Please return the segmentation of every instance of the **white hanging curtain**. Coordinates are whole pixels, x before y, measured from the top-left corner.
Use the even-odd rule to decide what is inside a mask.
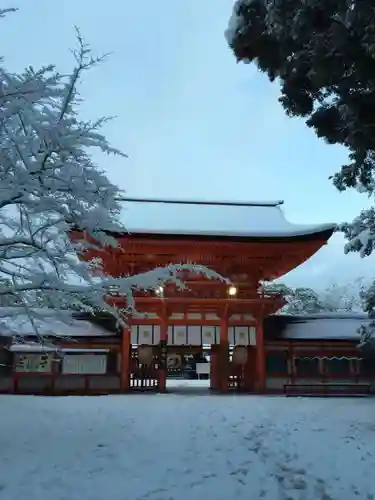
[[[316,359],[319,360],[360,360],[364,358],[349,356],[296,356],[295,359],[310,360]]]

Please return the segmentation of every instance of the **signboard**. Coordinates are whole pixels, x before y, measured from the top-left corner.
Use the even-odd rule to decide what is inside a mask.
[[[16,353],[15,356],[15,372],[42,373],[47,373],[51,372],[52,366],[52,356],[47,353],[30,353],[26,354]]]
[[[161,340],[159,345],[160,347],[160,353],[159,358],[160,368],[162,369],[166,369],[167,367],[167,353],[168,349],[167,340]]]

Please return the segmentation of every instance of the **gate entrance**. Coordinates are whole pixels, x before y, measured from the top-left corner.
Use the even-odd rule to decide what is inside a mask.
[[[168,360],[166,386],[167,392],[189,392],[200,393],[210,391],[210,359],[211,345],[204,345],[202,346],[184,346],[182,349],[181,346],[170,346],[168,350]]]
[[[241,324],[220,321],[220,317],[215,318],[211,315],[210,324],[197,325],[185,324],[140,324],[134,325],[123,333],[124,356],[127,356],[128,349],[126,345],[130,341],[131,361],[129,368],[129,383],[125,382],[122,387],[137,391],[169,391],[174,386],[188,386],[188,380],[197,381],[193,385],[219,392],[237,391],[244,392],[261,392],[265,382],[264,349],[262,334],[262,326],[260,322],[254,326],[250,324],[249,318],[240,317]],[[125,375],[127,369],[126,362],[123,367]],[[172,384],[173,379],[182,382]]]
[[[129,380],[129,388],[131,391],[152,392],[159,392],[165,390],[168,392],[177,388],[188,387],[203,388],[210,389],[210,346],[208,345],[202,347],[196,346],[169,346],[167,350],[166,360],[165,365],[160,358],[159,346],[140,345],[140,346],[133,345],[131,351],[131,358]]]
[[[256,391],[256,372],[254,362],[256,358],[256,350],[254,346],[248,346],[230,345],[227,354],[227,362],[224,371],[220,363],[223,357],[220,345],[186,346],[168,346],[165,364],[161,358],[160,346],[142,345],[133,345],[131,351],[131,360],[129,368],[129,390],[133,392],[198,392],[209,391],[214,393],[231,391],[252,393]],[[227,391],[223,390],[225,374],[227,378],[226,383]]]
[[[86,261],[100,260],[102,273],[114,277],[140,275],[149,271],[176,264],[170,280],[165,276],[155,283],[155,289],[142,290],[134,287],[133,300],[129,305],[128,296],[115,290],[108,290],[107,302],[123,310],[136,310],[137,314],[128,319],[132,325],[131,332],[124,330],[121,351],[121,392],[148,387],[166,391],[169,352],[172,346],[212,346],[210,356],[210,386],[214,391],[227,392],[232,389],[260,393],[266,392],[265,351],[263,332],[263,319],[279,310],[284,302],[281,294],[263,286],[263,281],[271,281],[284,275],[305,261],[325,245],[335,229],[335,225],[306,226],[294,225],[287,221],[280,207],[282,202],[246,202],[137,199],[122,199],[127,212],[126,232],[107,231],[108,235],[116,239],[117,246],[107,245],[95,240],[94,235],[78,227],[70,232],[72,241],[85,240],[91,242],[79,256]],[[132,354],[132,345],[154,346],[146,363],[140,363],[138,358]],[[199,265],[214,270],[226,279],[210,279],[200,272]],[[246,347],[231,359],[229,345]],[[186,285],[182,290],[179,285],[181,281]]]

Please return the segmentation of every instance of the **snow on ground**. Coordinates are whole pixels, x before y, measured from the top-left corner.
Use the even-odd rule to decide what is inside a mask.
[[[176,394],[57,398],[20,396],[0,396],[0,499],[17,500],[24,498],[31,500],[183,500],[201,499],[206,500],[369,500],[375,498],[373,474],[375,459],[375,399],[345,399],[264,397],[235,395],[213,396],[196,389],[185,393],[180,389]]]

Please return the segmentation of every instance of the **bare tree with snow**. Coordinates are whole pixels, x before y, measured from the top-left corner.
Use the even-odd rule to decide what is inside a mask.
[[[329,286],[319,293],[320,300],[324,306],[325,310],[335,312],[358,312],[363,311],[363,302],[362,297],[366,287],[366,283],[364,277],[358,277],[358,278],[349,283],[334,283]]]
[[[90,244],[86,241],[74,242],[68,237],[71,227],[78,227],[97,241],[99,246],[104,244],[116,246],[117,241],[106,236],[105,230],[124,231],[120,219],[120,189],[111,183],[105,173],[94,162],[91,151],[95,148],[107,154],[125,156],[122,152],[112,147],[101,132],[107,118],[90,121],[80,119],[78,85],[83,74],[102,60],[93,58],[90,50],[77,31],[78,47],[74,52],[75,66],[70,75],[62,75],[52,65],[38,69],[28,68],[21,74],[10,73],[3,65],[0,69],[0,274],[0,297],[11,298],[31,312],[33,304],[31,291],[37,293],[39,300],[57,309],[81,302],[82,306],[109,308],[105,301],[105,295],[112,284],[128,298],[129,307],[133,306],[132,298],[134,289],[153,289],[169,280],[181,287],[180,271],[184,269],[203,274],[209,278],[222,279],[218,274],[203,267],[188,265],[172,265],[140,275],[119,279],[106,278],[93,278],[89,264],[78,259],[76,254]]]
[[[356,312],[363,311],[364,306],[363,297],[366,291],[366,283],[362,276],[350,283],[334,283],[320,291],[305,287],[292,288],[280,283],[264,283],[262,289],[265,293],[270,292],[282,294],[285,300],[285,305],[280,312],[296,315],[305,315],[319,313],[342,312]]]

